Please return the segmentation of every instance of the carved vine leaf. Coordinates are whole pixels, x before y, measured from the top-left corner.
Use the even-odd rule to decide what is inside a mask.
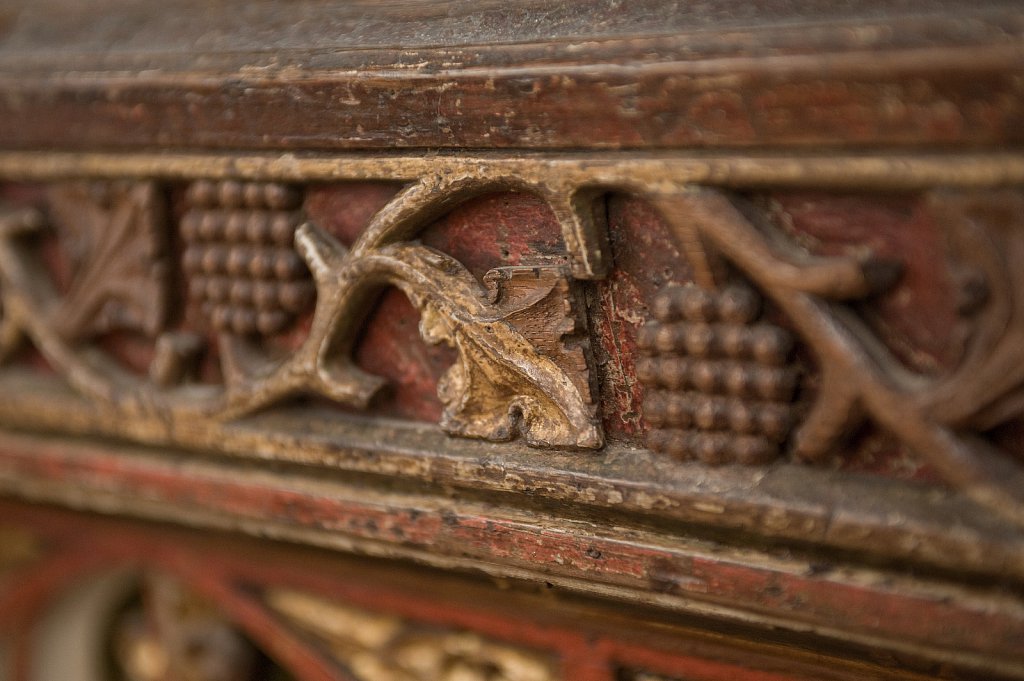
[[[565,310],[551,307],[551,297],[555,288],[567,289],[566,273],[557,268],[526,268],[529,272],[494,272],[490,281],[508,281],[503,274],[519,279],[533,277],[534,295],[519,304],[506,300],[515,294],[510,291],[495,294],[498,302],[505,302],[513,309],[505,314],[501,306],[484,303],[487,292],[477,286],[471,274],[454,260],[422,247],[391,247],[388,255],[414,269],[431,283],[406,290],[421,312],[420,334],[430,342],[445,342],[458,350],[459,360],[443,378],[438,391],[445,409],[441,424],[448,432],[494,440],[511,440],[517,429],[529,445],[598,448],[603,442],[596,423],[587,385],[579,385],[558,363],[559,358],[578,369],[587,366],[578,345],[574,352],[563,345],[563,337],[577,328]],[[522,331],[545,337],[556,348],[551,355],[542,354]],[[555,295],[555,303],[567,300]],[[461,285],[451,285],[457,277]]]
[[[117,329],[134,330],[154,337],[163,326],[167,311],[169,271],[165,253],[165,207],[155,185],[148,182],[94,182],[58,185],[50,193],[51,220],[65,251],[72,261],[73,274],[69,290],[52,314],[51,325],[67,341],[79,341]]]
[[[441,424],[449,433],[505,441],[519,432],[528,444],[540,446],[600,447],[602,439],[588,391],[580,387],[555,360],[541,353],[516,327],[516,317],[528,309],[538,308],[537,314],[556,327],[559,339],[574,326],[565,317],[565,311],[543,309],[548,294],[557,286],[564,285],[565,273],[538,268],[536,278],[541,295],[520,305],[503,299],[482,287],[466,268],[449,256],[421,245],[397,244],[381,247],[354,259],[344,260],[339,243],[312,225],[305,226],[299,236],[312,271],[327,273],[329,295],[319,295],[324,304],[343,308],[352,300],[360,300],[360,290],[384,284],[394,285],[404,292],[421,312],[420,334],[430,343],[446,342],[458,351],[459,359],[442,380],[438,391],[445,408]],[[350,343],[355,330],[349,325],[328,336],[319,356],[328,361],[331,347]]]

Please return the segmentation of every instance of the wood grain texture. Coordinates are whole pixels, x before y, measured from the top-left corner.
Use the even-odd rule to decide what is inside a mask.
[[[1023,91],[1020,81],[1022,16],[1012,2],[992,2],[944,15],[942,5],[910,2],[842,10],[819,2],[679,3],[669,1],[634,3],[590,2],[570,7],[539,3],[513,8],[464,2],[331,5],[292,3],[287,9],[225,1],[198,11],[189,2],[151,6],[112,4],[76,8],[64,3],[16,6],[6,11],[6,32],[0,36],[0,145],[19,148],[170,147],[320,149],[465,148],[697,148],[927,146],[1020,144]]]

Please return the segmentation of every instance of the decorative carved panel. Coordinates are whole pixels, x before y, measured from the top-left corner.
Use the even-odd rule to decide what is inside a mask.
[[[166,294],[147,290],[154,276],[162,285],[167,268],[164,255],[151,245],[134,253],[124,249],[129,239],[152,239],[155,228],[147,223],[132,230],[132,210],[150,210],[157,189],[149,183],[136,184],[136,201],[109,215],[110,243],[93,248],[92,268],[77,277],[69,293],[61,295],[35,255],[18,210],[8,216],[4,244],[5,319],[11,339],[23,334],[80,391],[127,415],[152,413],[176,419],[232,419],[298,395],[319,395],[356,408],[367,407],[384,382],[354,366],[350,356],[362,321],[380,286],[396,286],[420,312],[420,332],[426,343],[447,343],[459,357],[437,387],[445,408],[440,427],[453,434],[502,441],[520,435],[530,445],[595,448],[604,442],[594,414],[580,296],[565,265],[554,263],[494,268],[478,281],[462,264],[441,252],[401,240],[417,228],[417,215],[474,188],[462,186],[424,193],[416,186],[403,192],[380,211],[350,250],[312,223],[301,224],[301,190],[276,184],[198,181],[185,190],[187,208],[181,220],[181,264],[193,323],[187,331],[164,326]],[[131,312],[149,314],[141,329],[156,338],[148,380],[136,380],[73,341],[83,334],[82,323],[67,312],[46,316],[69,305],[102,330],[131,326]],[[277,354],[259,346],[255,339],[279,333],[312,304],[316,301],[300,343]],[[217,350],[222,385],[215,388],[188,381],[186,368],[206,345]],[[45,212],[72,222],[73,200],[63,195],[48,202]],[[123,272],[98,264],[111,257],[103,247],[145,273]],[[104,233],[103,214],[87,213],[85,232]],[[118,278],[116,284],[141,298],[112,297],[105,276]],[[65,255],[83,248],[58,231],[57,248]],[[36,230],[44,230],[45,218],[33,216]],[[489,182],[485,177],[475,191],[482,191]]]
[[[873,301],[900,281],[901,258],[874,256],[869,245],[850,244],[837,255],[813,254],[759,207],[738,194],[670,180],[697,174],[702,166],[639,159],[604,165],[567,164],[557,175],[535,162],[490,166],[407,161],[407,172],[425,175],[398,192],[373,215],[350,247],[302,216],[302,185],[230,180],[193,182],[184,191],[175,295],[168,292],[167,225],[173,218],[160,196],[174,188],[154,181],[53,185],[35,212],[24,205],[9,208],[1,241],[6,355],[23,336],[73,387],[112,413],[139,418],[135,437],[189,444],[174,423],[224,423],[301,397],[320,396],[354,409],[369,409],[386,382],[355,365],[352,351],[378,292],[387,285],[400,289],[418,312],[422,340],[454,348],[456,360],[438,381],[442,429],[451,434],[504,442],[519,437],[532,446],[596,449],[604,446],[597,395],[635,382],[646,388],[642,411],[651,450],[712,463],[731,461],[761,464],[788,452],[798,461],[831,456],[846,436],[868,419],[921,457],[938,475],[1009,518],[1021,518],[1020,471],[1011,454],[999,453],[1019,418],[1013,364],[1013,238],[1022,200],[1017,190],[947,189],[921,195],[937,233],[933,257],[948,263],[963,355],[944,371],[923,373],[903,362],[893,344],[872,329]],[[590,316],[599,320],[610,309],[585,303],[587,287],[580,278],[603,278],[609,259],[596,184],[636,192],[663,222],[680,257],[648,304],[654,319],[637,331],[636,342],[648,358],[619,375],[593,371]],[[527,189],[545,198],[566,242],[564,257],[538,256],[534,264],[493,267],[479,279],[455,258],[412,240],[432,219],[469,198],[499,189]],[[124,328],[152,339],[146,376],[136,376],[90,338]],[[927,164],[870,171],[863,181],[924,184],[939,169]],[[856,164],[833,163],[836,180],[813,177],[823,163],[800,165],[804,183],[835,182]],[[767,161],[746,181],[769,182],[780,172]],[[369,159],[349,176],[396,172]],[[71,271],[65,275],[44,259],[43,241]],[[992,160],[1007,173],[1016,167]]]

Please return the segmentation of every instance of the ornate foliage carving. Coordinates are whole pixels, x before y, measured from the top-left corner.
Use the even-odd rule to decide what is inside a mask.
[[[359,408],[366,408],[384,381],[357,368],[350,357],[362,322],[381,287],[394,286],[403,291],[421,313],[420,334],[430,343],[447,343],[458,351],[458,360],[441,381],[438,393],[445,407],[440,426],[451,434],[501,441],[519,436],[534,446],[597,448],[603,441],[591,392],[580,304],[568,270],[556,265],[498,268],[487,274],[482,284],[454,258],[406,239],[453,197],[421,192],[415,184],[382,209],[350,251],[314,224],[301,225],[301,195],[293,188],[276,184],[198,181],[188,188],[182,224],[183,268],[190,278],[189,292],[217,336],[224,378],[224,386],[199,386],[186,383],[204,341],[194,334],[161,328],[167,294],[149,285],[164,282],[166,271],[157,243],[156,190],[150,183],[110,185],[95,206],[81,197],[86,227],[76,224],[72,200],[62,196],[56,204],[68,229],[87,234],[83,269],[67,297],[56,294],[11,217],[0,244],[5,306],[19,311],[5,316],[11,337],[24,332],[76,388],[127,413],[149,413],[181,418],[232,419],[296,395],[316,394]],[[147,381],[120,371],[92,347],[79,348],[70,341],[115,327],[115,323],[160,332]],[[309,330],[296,350],[282,357],[267,350],[257,337],[279,332],[312,302],[316,298]],[[96,258],[114,258],[113,266],[104,270]],[[138,272],[150,269],[153,275],[139,284]],[[45,312],[75,307],[53,318]],[[105,218],[117,223],[104,232]]]
[[[528,341],[512,322],[528,307],[541,306],[564,274],[536,271],[541,295],[535,302],[505,302],[513,321],[505,318],[499,287],[489,292],[458,262],[438,251],[417,245],[397,244],[377,247],[359,256],[310,223],[297,232],[296,242],[317,283],[317,306],[309,334],[297,351],[276,365],[268,364],[240,339],[227,337],[221,350],[228,359],[227,389],[230,409],[241,412],[259,408],[288,394],[307,391],[359,406],[367,404],[381,381],[364,373],[347,360],[358,328],[342,321],[360,317],[371,288],[387,284],[400,288],[421,312],[420,333],[429,343],[447,342],[459,352],[459,360],[443,379],[438,393],[446,407],[441,426],[454,434],[498,440],[509,440],[517,431],[532,445],[590,447],[600,446],[601,438],[588,393],[571,380],[565,371]],[[541,321],[538,325],[553,324],[560,337],[569,329],[564,310],[552,321]],[[541,282],[551,279],[545,292]]]
[[[937,376],[923,375],[900,363],[855,309],[898,279],[899,263],[882,261],[863,249],[852,256],[812,257],[734,196],[650,175],[632,178],[581,165],[563,178],[531,166],[505,174],[464,167],[412,181],[379,210],[349,250],[314,224],[304,223],[296,189],[270,183],[197,182],[188,190],[182,228],[193,296],[210,320],[224,377],[223,386],[188,381],[204,339],[162,326],[165,295],[159,193],[151,182],[68,185],[52,192],[53,220],[65,241],[79,244],[70,289],[57,294],[25,235],[40,226],[38,217],[9,211],[0,223],[1,351],[6,354],[25,336],[75,388],[126,415],[143,414],[174,424],[192,419],[230,420],[274,405],[294,395],[316,394],[360,409],[368,406],[384,381],[359,369],[351,358],[360,327],[381,288],[397,286],[420,312],[422,338],[454,347],[459,357],[440,382],[441,426],[451,434],[495,440],[521,438],[536,446],[594,448],[603,444],[588,364],[586,337],[575,277],[600,277],[610,264],[601,244],[601,219],[594,202],[603,186],[628,186],[647,198],[673,229],[698,287],[664,289],[654,304],[655,319],[639,339],[649,355],[639,366],[640,380],[647,385],[651,448],[709,462],[765,462],[786,449],[799,459],[819,460],[867,418],[889,431],[977,499],[1018,520],[1024,519],[1024,473],[985,433],[1021,419],[1020,324],[1020,217],[1024,200],[1018,190],[932,192],[929,196],[959,271],[964,355],[958,368]],[[419,229],[460,202],[498,187],[529,189],[548,200],[572,256],[569,265],[495,268],[480,281],[452,257],[412,241]],[[116,327],[157,334],[149,378],[121,371],[86,339]],[[820,372],[810,390],[803,390],[789,356],[790,336],[760,311],[762,298],[805,346]],[[279,331],[312,306],[307,333],[283,355],[271,352],[261,338]],[[108,268],[95,264],[117,251]],[[807,406],[791,401],[798,391]]]

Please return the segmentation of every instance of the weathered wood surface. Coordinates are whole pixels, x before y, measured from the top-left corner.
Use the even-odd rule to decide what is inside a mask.
[[[172,573],[149,581],[157,619],[195,596],[202,627],[236,626],[299,679],[378,678],[423,641],[450,666],[490,678],[580,679],[1024,678],[1024,492],[1021,336],[1024,179],[1024,13],[1017,2],[698,2],[262,2],[14,0],[0,15],[0,495],[0,631],[0,659],[26,681],[29,628],[66,583],[121,566]],[[369,643],[343,624],[374,621],[391,633]],[[162,644],[179,651],[195,621],[166,627]],[[481,667],[482,651],[515,664]],[[129,640],[149,641],[126,619]]]

